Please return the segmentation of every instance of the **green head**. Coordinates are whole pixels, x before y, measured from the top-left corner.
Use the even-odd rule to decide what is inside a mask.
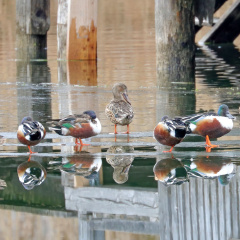
[[[235,119],[235,117],[234,117],[229,113],[229,109],[227,105],[223,104],[219,107],[218,112],[218,116],[220,116],[227,117],[231,119]]]

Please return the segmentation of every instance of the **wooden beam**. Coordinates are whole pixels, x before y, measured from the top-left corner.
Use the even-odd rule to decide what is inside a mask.
[[[200,44],[209,43],[226,43],[233,42],[235,38],[239,35],[240,31],[239,29],[240,23],[240,0],[237,0],[225,13],[206,35],[199,41]]]

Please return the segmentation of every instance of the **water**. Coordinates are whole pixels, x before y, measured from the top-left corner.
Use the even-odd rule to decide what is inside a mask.
[[[57,0],[51,1],[52,24],[48,37],[48,60],[36,60],[25,62],[17,58],[17,50],[15,44],[15,8],[14,1],[3,1],[1,5],[0,24],[1,28],[0,45],[0,67],[1,71],[0,90],[0,134],[4,136],[4,141],[0,147],[0,213],[5,217],[0,219],[0,227],[2,239],[96,239],[219,239],[240,238],[239,213],[239,116],[239,83],[240,73],[239,46],[232,45],[198,46],[196,54],[196,75],[195,84],[180,83],[175,78],[169,86],[162,86],[156,74],[154,24],[154,2],[146,1],[137,6],[131,1],[104,1],[99,5],[98,48],[98,57],[97,66],[92,62],[57,62],[56,29]],[[27,148],[19,143],[16,138],[16,130],[21,119],[26,115],[30,115],[44,124],[51,118],[60,118],[72,113],[81,113],[87,109],[95,110],[102,124],[102,133],[90,140],[92,145],[80,149],[74,146],[74,140],[70,137],[61,137],[48,131],[45,141],[32,149],[38,153],[31,156],[31,169],[41,178],[40,183],[31,190],[26,190],[19,180],[17,169],[28,160]],[[200,111],[217,110],[221,103],[228,104],[231,114],[237,117],[232,132],[212,142],[219,144],[219,148],[206,152],[204,138],[190,135],[180,144],[175,147],[172,154],[161,152],[170,149],[157,143],[152,136],[152,131],[163,115],[172,116],[190,114]],[[104,113],[105,106],[112,97],[111,89],[113,84],[120,81],[125,82],[129,90],[129,95],[135,114],[134,120],[130,127],[129,139],[123,134],[118,135],[116,141],[113,134],[114,126],[110,124]],[[154,172],[159,162],[168,164],[163,168],[161,181],[156,181]],[[118,131],[125,131],[125,127],[120,127]],[[170,184],[177,181],[179,185]]]

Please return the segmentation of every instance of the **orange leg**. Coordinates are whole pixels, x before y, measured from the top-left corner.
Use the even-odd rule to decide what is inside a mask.
[[[84,144],[80,138],[79,137],[80,145],[83,146],[89,146],[91,144]]]
[[[28,160],[29,163],[31,159],[31,155],[30,153]]]
[[[74,151],[77,152],[81,152],[83,147],[81,144],[79,147],[79,144],[74,146]]]
[[[127,126],[127,130],[126,134],[129,134],[129,123]]]
[[[84,144],[81,139],[82,138],[76,138],[75,143],[77,145],[85,146],[89,146],[91,144]],[[79,139],[79,143],[78,141]]]
[[[38,153],[36,152],[32,152],[31,148],[30,147],[29,145],[28,147],[30,155],[31,154]]]
[[[215,145],[211,144],[210,140],[208,135],[206,135],[206,143],[207,147],[214,148],[219,147],[219,145]]]
[[[129,130],[129,123],[127,126],[127,132],[122,132],[125,134],[129,134],[130,133]]]
[[[117,125],[115,124],[114,130],[114,134],[118,134],[117,131]]]
[[[172,152],[174,146],[173,145],[169,151],[163,151],[164,153],[171,152]]]

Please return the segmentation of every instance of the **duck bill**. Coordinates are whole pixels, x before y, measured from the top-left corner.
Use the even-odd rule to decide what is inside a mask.
[[[131,164],[127,165],[124,169],[123,167],[123,171],[121,172],[128,173],[129,170],[131,166]]]
[[[233,116],[228,112],[226,115],[229,119],[231,119],[235,120],[236,118]]]
[[[129,103],[131,106],[131,103],[129,99],[127,94],[126,93],[122,93],[122,95],[125,101]]]

